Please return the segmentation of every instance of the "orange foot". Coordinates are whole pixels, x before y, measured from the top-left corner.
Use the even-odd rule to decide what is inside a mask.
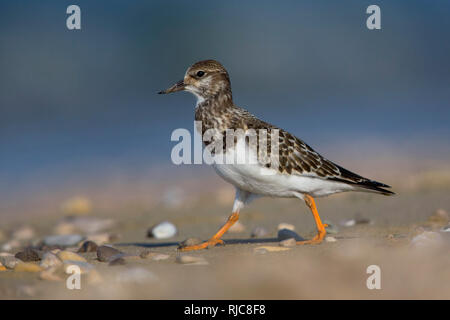
[[[320,244],[323,240],[324,239],[326,234],[326,230],[324,228],[323,230],[319,230],[317,235],[312,239],[310,240],[298,241],[295,243],[299,245],[312,244]],[[328,227],[328,225],[327,224],[323,224],[323,227]]]
[[[211,238],[211,239],[200,244],[196,245],[187,246],[181,247],[183,246],[178,247],[178,250],[183,251],[189,251],[200,250],[210,248],[215,246],[218,244],[224,245],[222,244],[224,244],[223,240],[214,238]]]

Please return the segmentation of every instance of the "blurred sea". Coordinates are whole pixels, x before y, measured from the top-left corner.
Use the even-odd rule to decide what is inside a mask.
[[[171,133],[176,128],[193,129],[194,98],[184,94],[160,96],[155,93],[182,78],[187,67],[198,60],[212,58],[221,61],[231,75],[235,104],[246,108],[257,116],[294,133],[331,160],[341,164],[352,163],[354,170],[379,158],[381,171],[384,159],[402,159],[394,163],[402,167],[435,166],[450,160],[450,65],[450,3],[446,1],[378,1],[382,14],[382,30],[370,31],[365,27],[367,1],[247,1],[131,1],[77,1],[82,13],[82,31],[68,31],[65,23],[68,1],[38,1],[7,0],[0,3],[0,200],[2,204],[22,196],[42,192],[50,193],[64,186],[113,176],[125,180],[152,179],[156,182],[200,172],[210,174],[206,168],[178,168],[170,163]]]

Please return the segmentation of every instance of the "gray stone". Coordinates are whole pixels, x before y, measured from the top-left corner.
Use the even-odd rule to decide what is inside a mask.
[[[14,269],[16,265],[20,262],[20,260],[14,257],[15,256],[9,253],[0,253],[0,263],[8,269]]]
[[[78,245],[79,243],[85,239],[86,238],[82,236],[77,234],[74,234],[70,235],[57,235],[49,236],[44,239],[44,244],[48,246],[56,246],[69,247]]]
[[[42,256],[41,263],[40,261],[40,266],[46,269],[53,267],[56,267],[62,265],[62,261],[54,254],[50,252],[45,252]]]
[[[181,264],[200,265],[207,265],[208,263],[205,259],[201,257],[197,257],[186,255],[178,255],[176,259],[176,262]]]
[[[111,258],[119,254],[123,254],[122,253],[121,251],[109,246],[101,246],[97,248],[97,257],[99,261],[105,262],[110,261]]]

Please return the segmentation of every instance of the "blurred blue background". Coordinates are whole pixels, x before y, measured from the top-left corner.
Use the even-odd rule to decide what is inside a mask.
[[[218,59],[228,70],[231,77],[235,103],[262,118],[294,133],[327,157],[339,163],[347,157],[342,150],[353,149],[363,157],[374,155],[363,151],[371,146],[411,157],[449,159],[450,115],[450,1],[142,1],[45,1],[3,0],[0,6],[0,199],[10,199],[16,195],[54,189],[78,179],[95,179],[103,175],[120,172],[129,179],[138,178],[145,172],[153,172],[156,180],[184,172],[170,163],[170,151],[174,144],[169,137],[175,128],[193,129],[194,98],[184,94],[161,96],[155,93],[180,79],[191,64],[202,59]],[[82,30],[72,32],[66,28],[66,8],[71,4],[80,5]],[[370,31],[366,27],[366,9],[371,3],[381,6],[381,30]]]

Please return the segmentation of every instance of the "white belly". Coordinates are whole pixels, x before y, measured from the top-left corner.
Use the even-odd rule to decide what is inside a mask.
[[[282,174],[273,169],[266,168],[256,164],[213,164],[214,169],[226,181],[243,190],[260,195],[278,197],[297,197],[301,194],[308,194],[314,197],[326,196],[335,193],[354,190],[352,186],[338,182],[328,181],[315,177],[310,176]]]

